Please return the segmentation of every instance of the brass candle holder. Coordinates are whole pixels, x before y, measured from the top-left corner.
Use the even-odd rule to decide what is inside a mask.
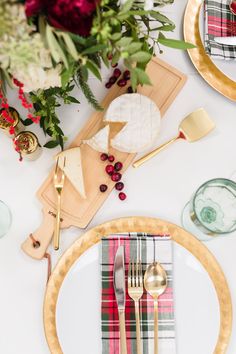
[[[23,131],[25,132],[21,132],[15,137],[14,142],[16,150],[21,156],[23,159],[30,160],[35,160],[41,155],[42,149],[42,148],[39,143],[37,136],[33,133],[29,131]]]
[[[12,123],[8,122],[5,117],[1,114],[3,110],[5,110],[3,107],[0,111],[0,129],[2,129],[6,135],[10,137],[12,136],[10,133],[10,128],[13,127],[16,135],[17,134],[20,133],[19,132],[24,130],[25,128],[20,119],[20,116],[17,110],[12,107],[9,107],[7,110],[8,110],[10,117],[15,121]]]

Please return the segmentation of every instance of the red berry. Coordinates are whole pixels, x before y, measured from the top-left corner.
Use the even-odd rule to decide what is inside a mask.
[[[109,162],[114,162],[115,158],[113,155],[110,155],[108,158]]]
[[[128,82],[124,79],[120,79],[117,83],[119,87],[124,87],[127,83]]]
[[[116,190],[121,191],[124,187],[124,183],[122,182],[117,182],[115,185]]]
[[[114,64],[110,65],[114,68],[118,66],[118,63],[116,63]]]
[[[110,60],[112,60],[112,56],[113,58],[112,53],[108,53],[107,55],[107,59]]]
[[[115,172],[117,173],[113,173],[111,177],[112,181],[117,182],[121,180],[122,176],[119,172]]]
[[[109,83],[114,84],[117,80],[118,79],[114,76],[111,76],[109,80]]]
[[[116,162],[114,166],[114,167],[116,171],[120,171],[123,167],[123,164],[120,162]]]
[[[101,186],[100,184],[100,188],[99,186],[101,192],[103,193],[106,192],[107,188],[108,188],[107,185],[103,184]]]
[[[100,156],[100,158],[102,161],[106,161],[108,159],[108,155],[106,153],[102,153]]]
[[[107,165],[105,169],[105,171],[108,173],[106,174],[112,175],[114,172],[114,166],[112,165]]]
[[[134,92],[131,86],[129,86],[127,90],[128,93],[133,93]]]
[[[105,85],[105,86],[107,89],[111,88],[112,84],[109,82],[108,81]]]
[[[124,71],[123,76],[124,79],[126,80],[130,80],[130,72],[131,71],[128,70]]]
[[[123,201],[124,200],[127,198],[126,194],[122,192],[120,192],[119,195],[119,199]]]
[[[118,68],[116,68],[113,72],[113,76],[117,78],[121,75],[121,70]]]

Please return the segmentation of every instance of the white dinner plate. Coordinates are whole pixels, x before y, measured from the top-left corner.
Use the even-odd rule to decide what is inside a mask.
[[[174,290],[176,323],[177,353],[182,354],[208,354],[213,353],[219,330],[219,305],[214,287],[207,273],[199,262],[190,253],[180,246],[176,244],[174,246]],[[65,279],[60,290],[56,311],[56,323],[59,340],[64,354],[76,354],[81,353],[94,354],[98,354],[102,353],[101,344],[100,312],[101,284],[99,257],[100,243],[90,249],[72,266]],[[189,343],[193,343],[192,348],[189,347]]]
[[[44,306],[44,317],[45,333],[51,352],[59,354],[102,354],[101,339],[101,301],[100,250],[102,237],[120,233],[133,232],[146,232],[152,234],[169,234],[173,241],[174,296],[175,306],[177,354],[225,354],[229,341],[232,329],[232,302],[226,279],[215,258],[205,246],[187,231],[175,225],[159,219],[143,217],[131,217],[113,220],[89,230],[74,243],[65,253],[59,261],[52,274],[47,287]]]

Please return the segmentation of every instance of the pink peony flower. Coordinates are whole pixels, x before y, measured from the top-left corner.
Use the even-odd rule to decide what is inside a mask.
[[[97,4],[100,0],[26,0],[25,4],[26,14],[28,17],[38,15],[40,12],[46,15],[51,25],[57,28],[81,35],[82,36],[89,36],[92,24],[93,16]]]

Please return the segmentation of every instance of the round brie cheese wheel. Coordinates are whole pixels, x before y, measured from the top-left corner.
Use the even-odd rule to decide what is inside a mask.
[[[105,122],[115,122],[126,123],[122,129],[111,141],[111,146],[116,149],[122,152],[134,153],[141,152],[151,147],[155,141],[159,133],[160,129],[161,116],[160,111],[156,104],[149,98],[143,95],[136,93],[132,94],[125,94],[120,96],[111,102],[106,112],[105,117]]]
[[[94,136],[87,140],[85,140],[82,142],[87,144],[95,150],[99,152],[106,153],[108,153],[109,149],[109,137],[110,129],[109,125],[107,125],[96,133]]]

